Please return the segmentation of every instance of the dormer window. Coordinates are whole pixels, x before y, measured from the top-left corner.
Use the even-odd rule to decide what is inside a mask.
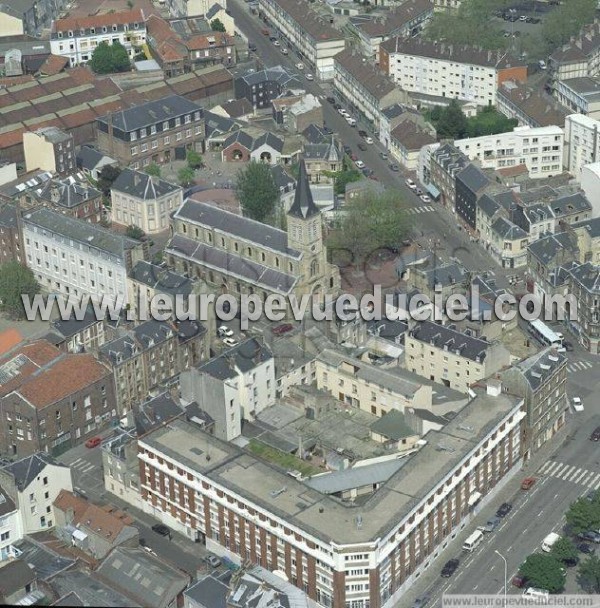
[[[63,34],[60,30],[58,33],[58,38],[63,38]]]
[[[68,32],[68,36],[71,37],[73,37],[73,31],[69,30]]]
[[[107,27],[105,26],[102,27],[102,32],[105,33],[107,32]]]
[[[117,31],[117,25],[113,24],[112,27],[112,31],[115,32]]]
[[[134,23],[134,27],[136,30],[139,26],[137,22]]]
[[[80,32],[80,36],[85,36],[85,29],[81,29]]]
[[[93,27],[90,28],[90,33],[93,34],[95,34],[95,28]]]

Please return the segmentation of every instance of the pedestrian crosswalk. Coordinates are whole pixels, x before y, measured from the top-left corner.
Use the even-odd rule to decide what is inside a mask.
[[[409,208],[407,211],[408,214],[418,214],[427,212],[431,212],[435,210],[435,207],[431,205],[421,205],[421,206]]]
[[[585,369],[589,369],[593,367],[593,363],[589,361],[585,360],[580,360],[582,361],[572,362],[567,365],[567,370],[572,373],[574,373],[585,370]]]
[[[596,490],[600,489],[600,473],[596,470],[592,471],[578,467],[574,465],[569,465],[554,461],[549,461],[543,465],[539,471],[540,474],[575,483]]]
[[[71,469],[74,469],[83,474],[88,473],[97,467],[97,466],[89,462],[82,458],[78,458],[70,465]]]

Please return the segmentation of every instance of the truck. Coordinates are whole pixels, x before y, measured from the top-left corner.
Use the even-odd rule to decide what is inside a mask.
[[[544,552],[550,552],[552,548],[561,537],[556,533],[552,532],[546,536],[542,542],[542,547],[541,547]]]

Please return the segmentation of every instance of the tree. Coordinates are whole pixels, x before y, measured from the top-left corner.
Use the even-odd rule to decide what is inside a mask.
[[[388,190],[382,193],[369,193],[355,198],[344,207],[344,213],[340,229],[331,236],[330,243],[331,249],[350,249],[356,264],[364,262],[370,254],[382,248],[398,249],[410,230],[410,223],[406,210],[406,204],[397,191]]]
[[[553,555],[536,553],[529,556],[521,566],[519,572],[527,581],[528,585],[534,587],[548,590],[551,594],[560,593],[564,588],[565,580],[566,576],[560,562]]]
[[[578,571],[578,581],[583,588],[589,593],[600,594],[600,556],[592,555],[585,560],[581,562]]]
[[[508,118],[496,110],[491,106],[487,106],[475,116],[467,119],[467,124],[466,137],[475,137],[512,131],[518,124],[517,120]]]
[[[593,22],[597,5],[597,0],[570,0],[567,2],[562,2],[561,5],[547,15],[544,20],[542,27],[542,37],[546,45],[546,50],[550,52],[568,41],[573,36],[578,34],[583,25]]]
[[[595,530],[600,528],[600,499],[597,495],[592,502],[584,497],[580,498],[570,505],[569,509],[566,514],[566,521],[575,534],[590,530]]]
[[[446,108],[441,111],[436,127],[437,134],[439,138],[445,138],[460,139],[467,133],[467,120],[457,100],[453,99]]]
[[[11,261],[0,266],[0,310],[17,319],[21,319],[25,318],[25,310],[23,306],[22,296],[27,296],[32,297],[40,291],[40,287],[36,280],[32,271],[28,268],[15,261]]]
[[[95,73],[104,74],[128,71],[131,66],[128,54],[124,46],[118,42],[113,42],[110,46],[107,42],[102,42],[97,46],[93,52],[92,57],[89,63],[91,68]]]
[[[153,177],[161,178],[161,168],[155,163],[149,163],[144,170],[145,173]]]
[[[551,555],[553,556],[561,562],[574,562],[578,557],[578,551],[575,545],[571,539],[566,537],[562,537],[552,546]]]
[[[110,191],[113,183],[121,173],[121,170],[113,165],[105,165],[100,171],[98,175],[97,185],[100,190],[105,197],[110,197]]]
[[[210,26],[212,30],[212,31],[225,33],[226,29],[224,25],[220,19],[216,18],[210,22]]]
[[[145,232],[141,228],[137,226],[132,224],[127,227],[125,233],[127,237],[138,240],[142,240],[145,236]]]
[[[332,175],[334,181],[335,187],[334,185],[335,194],[345,194],[346,186],[349,183],[358,181],[362,178],[362,174],[358,170],[354,169],[346,169],[346,170],[335,172]]]
[[[252,161],[247,166],[238,172],[236,187],[238,198],[245,215],[260,222],[264,222],[267,218],[273,214],[275,208],[275,204],[279,196],[279,190],[275,182],[269,165]]]
[[[196,150],[191,149],[187,151],[186,158],[187,163],[190,168],[195,169],[200,168],[203,164],[203,158],[201,154],[199,154]]]
[[[181,186],[189,186],[194,180],[195,174],[194,170],[190,167],[182,167],[178,172],[178,181]]]

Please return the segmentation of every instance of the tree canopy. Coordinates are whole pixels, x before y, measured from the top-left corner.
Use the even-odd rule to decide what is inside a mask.
[[[237,195],[245,215],[258,221],[263,222],[273,214],[279,195],[279,190],[275,182],[270,166],[264,163],[259,163],[252,161],[238,172],[236,185]]]
[[[91,68],[95,73],[104,74],[128,71],[131,66],[130,60],[127,51],[123,45],[118,42],[114,42],[110,45],[106,42],[101,42],[94,50],[91,59],[89,63]]]
[[[105,197],[109,197],[111,188],[113,183],[121,173],[120,169],[112,165],[105,165],[100,171],[98,175],[97,185],[100,190]]]
[[[145,232],[138,226],[132,224],[127,227],[125,233],[127,237],[134,239],[141,240],[145,236]]]
[[[216,18],[210,22],[210,26],[212,30],[212,31],[219,32],[226,32],[226,29],[224,25],[220,19]]]
[[[196,169],[200,168],[203,164],[203,156],[195,150],[191,149],[187,151],[186,158],[187,163],[190,168]]]
[[[351,251],[355,263],[363,263],[371,253],[383,248],[398,249],[410,230],[411,225],[406,210],[406,204],[399,192],[394,190],[387,190],[382,193],[370,193],[357,197],[346,204],[342,209],[343,216],[339,229],[331,235],[329,245],[333,251],[342,249]]]
[[[582,587],[589,593],[600,594],[600,557],[591,554],[588,558],[580,563],[578,571],[578,580]]]
[[[21,319],[25,318],[25,311],[22,300],[22,296],[27,296],[32,297],[40,291],[40,287],[36,280],[32,271],[28,268],[15,261],[11,261],[0,266],[0,310],[17,319]]]
[[[552,546],[551,555],[555,557],[562,562],[574,562],[578,557],[578,551],[575,545],[571,539],[566,537],[562,537]]]
[[[194,169],[188,166],[180,168],[177,175],[178,177],[178,181],[181,186],[188,186],[193,183],[195,175]]]
[[[462,110],[458,101],[453,99],[446,108],[441,109],[439,113],[439,118],[436,123],[436,130],[439,138],[446,138],[459,139],[465,136],[467,132],[467,119]]]
[[[595,13],[598,6],[597,0],[568,0],[568,2],[563,2],[546,16],[542,25],[542,37],[546,45],[547,52],[550,52],[556,48],[569,41],[570,38],[578,33],[583,25],[594,22]]]
[[[475,137],[511,131],[519,124],[517,120],[508,118],[490,106],[483,108],[474,116],[467,118],[464,114],[457,100],[452,100],[447,107],[436,107],[426,113],[426,117],[436,128],[439,139],[449,138],[458,139],[465,137]]]
[[[151,176],[160,178],[161,176],[161,170],[160,166],[155,163],[150,163],[144,168],[144,172],[147,174]]]
[[[570,507],[566,514],[566,519],[569,526],[576,534],[590,530],[596,530],[600,528],[600,493],[597,493],[592,501],[585,497],[580,498],[570,505]]]
[[[551,593],[560,593],[564,588],[566,576],[560,562],[554,555],[535,553],[527,557],[527,558],[518,571],[526,579],[529,586],[548,590]]]

